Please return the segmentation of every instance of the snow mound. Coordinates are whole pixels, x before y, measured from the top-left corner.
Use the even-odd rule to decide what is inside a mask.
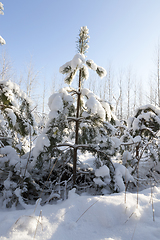
[[[35,216],[34,214],[32,215],[26,215],[22,216],[16,221],[12,227],[10,232],[10,236],[12,236],[12,239],[15,240],[20,239],[21,236],[21,239],[26,240],[33,239],[33,236],[37,236],[36,237],[35,239],[39,240],[43,240],[48,239],[50,238],[52,234],[51,231],[51,225],[46,217],[41,218],[43,217]]]

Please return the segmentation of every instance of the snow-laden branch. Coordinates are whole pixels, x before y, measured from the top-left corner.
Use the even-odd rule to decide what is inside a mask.
[[[3,13],[4,8],[2,3],[0,1],[0,14],[3,15],[4,15],[4,11]]]
[[[6,43],[6,42],[0,35],[0,45],[5,45]]]
[[[75,117],[68,117],[67,120],[70,121],[75,121],[76,122],[81,121],[85,118],[81,117],[77,118]]]

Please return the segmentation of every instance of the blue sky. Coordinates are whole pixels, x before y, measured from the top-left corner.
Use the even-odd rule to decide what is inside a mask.
[[[36,69],[42,71],[48,83],[53,75],[59,71],[59,67],[69,60],[71,60],[76,52],[76,40],[81,26],[87,26],[89,29],[90,40],[88,53],[87,55],[89,59],[93,59],[97,64],[106,67],[110,61],[116,71],[130,67],[138,76],[146,81],[153,67],[153,52],[160,36],[160,0],[83,0],[79,1],[75,0],[30,0],[26,1],[18,0],[0,0],[4,5],[4,16],[0,15],[0,34],[6,41],[6,46],[0,46],[0,54],[5,48],[10,57],[17,72],[21,70],[30,60],[31,56]]]

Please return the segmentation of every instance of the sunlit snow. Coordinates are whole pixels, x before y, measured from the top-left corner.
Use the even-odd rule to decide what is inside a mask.
[[[35,239],[40,240],[53,240],[57,239],[64,240],[80,240],[84,239],[91,240],[131,240],[129,239],[138,240],[159,240],[160,232],[160,187],[154,187],[153,192],[153,198],[151,198],[151,190],[150,188],[139,193],[138,198],[138,205],[137,202],[137,194],[127,193],[125,198],[125,192],[116,194],[101,196],[80,196],[75,193],[75,189],[69,192],[69,198],[65,201],[60,202],[55,205],[35,206],[31,206],[26,210],[0,210],[0,240],[31,240]]]

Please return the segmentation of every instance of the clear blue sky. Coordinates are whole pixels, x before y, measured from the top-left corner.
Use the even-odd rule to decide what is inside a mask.
[[[18,71],[30,60],[30,56],[33,55],[33,62],[37,70],[43,69],[44,74],[49,82],[53,74],[59,71],[59,67],[72,58],[76,52],[76,46],[75,42],[81,26],[86,26],[89,28],[90,40],[90,47],[87,55],[89,59],[93,59],[97,64],[106,67],[110,61],[117,71],[121,69],[131,66],[138,76],[146,79],[152,69],[154,48],[157,43],[160,36],[160,0],[82,0],[80,1],[74,0],[0,0],[4,5],[4,16],[0,15],[0,34],[6,41],[6,46],[0,46],[0,53],[5,47],[14,64],[14,68]]]

